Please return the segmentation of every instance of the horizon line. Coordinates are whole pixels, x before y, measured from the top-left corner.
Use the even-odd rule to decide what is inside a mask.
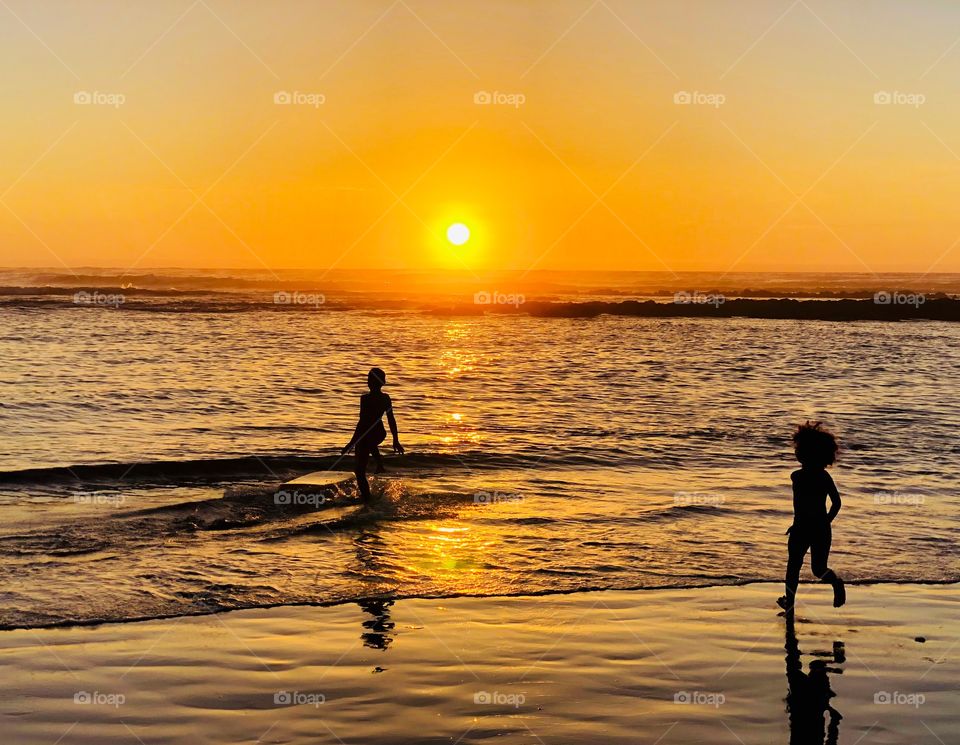
[[[392,268],[382,267],[376,271],[382,273],[480,274],[499,272],[508,273],[513,272],[526,274],[565,273],[590,274],[661,274],[665,275],[692,274],[752,275],[862,275],[866,276],[899,275],[937,276],[960,275],[960,271],[888,270],[874,272],[862,270],[802,270],[796,269],[784,270],[764,269],[731,271],[727,269],[688,269],[674,270],[652,269],[615,269],[541,268],[529,270],[517,268],[486,269],[446,268],[441,267],[416,269],[396,267]],[[140,267],[134,270],[120,266],[108,265],[40,266],[26,266],[0,265],[0,271],[42,271],[67,274],[76,270],[123,271],[130,277],[160,271],[232,272],[267,273],[276,271],[341,272],[370,271],[370,266],[346,267],[307,267],[301,266],[279,267],[253,267],[209,266],[199,267],[170,265],[151,267]]]

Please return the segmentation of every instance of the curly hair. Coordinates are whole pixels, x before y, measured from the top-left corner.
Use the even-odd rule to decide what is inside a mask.
[[[818,421],[813,422],[809,421],[797,426],[792,437],[797,460],[805,466],[826,468],[835,462],[839,448],[837,437]]]

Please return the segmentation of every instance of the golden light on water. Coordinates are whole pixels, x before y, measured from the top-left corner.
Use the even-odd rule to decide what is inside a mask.
[[[460,587],[464,575],[478,572],[484,565],[484,552],[489,550],[489,544],[476,535],[466,526],[450,526],[434,523],[426,525],[426,530],[418,535],[418,540],[408,547],[412,555],[416,557],[416,561],[410,568],[420,573],[426,573],[438,579],[454,582]]]
[[[445,330],[445,335],[448,342],[456,345],[443,350],[438,359],[439,364],[446,374],[452,378],[463,373],[473,371],[479,355],[469,349],[470,340],[469,327],[461,322],[453,322]]]
[[[463,413],[455,412],[447,415],[441,420],[441,426],[446,434],[440,436],[440,441],[447,445],[453,445],[470,443],[475,444],[481,442],[481,435],[475,425],[466,423]]]
[[[444,348],[437,358],[438,365],[448,377],[454,378],[464,373],[473,371],[478,360],[478,355],[470,349],[471,338],[470,325],[462,322],[452,322],[444,329],[445,341]],[[467,422],[467,415],[462,411],[449,411],[438,415],[438,432],[440,442],[447,446],[470,443],[475,445],[481,441],[481,434],[475,422]]]

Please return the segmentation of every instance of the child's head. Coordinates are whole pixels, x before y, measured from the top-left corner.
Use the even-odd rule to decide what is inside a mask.
[[[792,437],[797,460],[804,466],[819,468],[825,468],[835,462],[839,447],[836,436],[821,425],[820,421],[814,422],[807,421],[797,427]]]
[[[369,372],[367,378],[368,385],[371,391],[379,391],[386,383],[386,379],[384,371],[377,367],[373,367]]]

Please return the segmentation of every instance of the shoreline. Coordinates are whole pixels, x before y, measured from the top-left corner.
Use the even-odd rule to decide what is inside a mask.
[[[809,736],[808,725],[837,728],[840,743],[868,742],[879,745],[944,741],[956,725],[958,583],[855,585],[845,608],[831,609],[829,587],[803,585],[793,632],[772,606],[780,584],[753,583],[688,589],[608,590],[542,595],[363,601],[329,606],[280,606],[140,622],[7,631],[0,646],[12,683],[0,706],[10,736],[18,743],[157,742],[208,743],[317,741],[335,743],[474,743],[498,736],[498,742],[628,743],[759,742]]]
[[[188,619],[261,610],[273,610],[287,608],[334,608],[346,605],[381,602],[468,600],[468,599],[485,600],[536,598],[548,598],[552,596],[572,596],[591,593],[620,592],[639,593],[662,591],[693,591],[713,589],[748,587],[754,585],[766,585],[782,587],[782,582],[766,579],[748,579],[699,585],[683,584],[655,586],[601,587],[479,594],[459,593],[430,595],[410,594],[357,596],[353,598],[311,602],[279,602],[165,615],[155,615],[116,619],[89,619],[57,621],[46,624],[29,625],[21,624],[0,624],[0,639],[4,632],[18,631],[66,629],[147,623],[158,621],[173,621],[181,618]],[[960,586],[960,580],[954,579],[934,580],[844,580],[845,586],[852,587],[919,586],[939,587]],[[811,588],[821,586],[820,581],[801,579],[800,588]],[[780,610],[774,605],[770,607],[775,613]]]

